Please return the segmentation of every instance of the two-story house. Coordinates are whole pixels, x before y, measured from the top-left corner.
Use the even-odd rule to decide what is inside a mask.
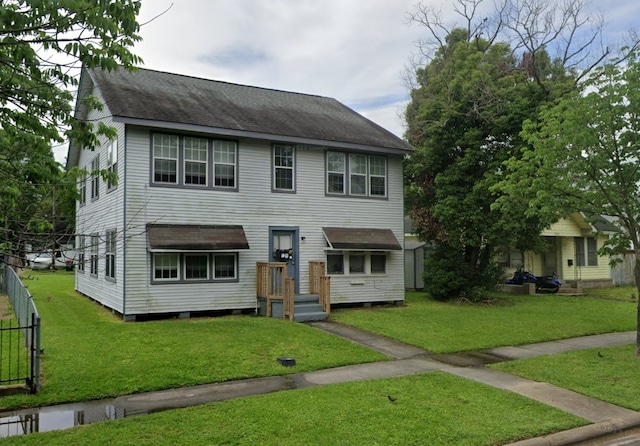
[[[330,281],[332,304],[404,300],[402,157],[413,149],[399,138],[334,99],[216,81],[144,69],[133,72],[122,70],[110,72],[97,69],[82,72],[78,96],[77,119],[95,124],[101,122],[117,129],[117,138],[103,141],[94,152],[70,143],[67,168],[78,166],[90,172],[105,168],[118,174],[117,184],[92,175],[80,183],[80,199],[77,206],[77,242],[80,261],[76,269],[75,289],[132,321],[144,315],[171,313],[186,317],[195,313],[222,310],[256,310],[257,265],[261,262],[286,262],[297,293],[309,292],[310,262],[324,262]],[[87,109],[81,105],[86,95],[94,95],[105,105],[101,111]]]

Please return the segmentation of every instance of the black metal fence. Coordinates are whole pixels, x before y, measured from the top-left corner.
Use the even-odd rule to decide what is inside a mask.
[[[0,289],[2,293],[7,295],[16,319],[0,319],[0,386],[24,384],[32,393],[36,393],[40,387],[40,339],[41,321],[36,307],[31,295],[14,270],[3,263],[0,267]]]

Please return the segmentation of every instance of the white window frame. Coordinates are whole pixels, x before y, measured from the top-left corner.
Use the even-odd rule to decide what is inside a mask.
[[[326,189],[327,194],[342,195],[346,195],[346,169],[347,163],[346,158],[346,154],[343,152],[328,151],[326,157]],[[339,183],[330,181],[332,176],[341,176],[341,190],[333,190],[332,186]],[[340,171],[336,169],[340,163],[342,168]],[[333,157],[339,158],[341,159],[330,159]]]
[[[160,253],[153,253],[152,257],[153,265],[152,269],[153,273],[153,280],[159,282],[174,282],[180,280],[180,254],[174,253],[158,252]],[[159,278],[157,273],[162,271],[169,271],[169,273],[175,270],[175,277],[165,277],[161,277],[165,274],[162,274]],[[165,262],[165,260],[175,260],[175,262]],[[162,258],[161,266],[158,264],[161,257]]]
[[[159,133],[154,133],[152,137],[152,183],[157,184],[178,185],[180,176],[179,167],[180,142],[180,138],[176,135],[163,134]],[[156,161],[172,162],[175,170],[175,181],[163,181],[156,178]],[[170,155],[175,148],[175,157]],[[175,138],[175,147],[173,143]],[[172,173],[169,170],[169,175]]]
[[[325,191],[326,195],[351,197],[358,198],[372,198],[385,199],[388,195],[388,159],[384,156],[350,153],[331,150],[327,151],[325,165]],[[330,179],[332,175],[343,175],[343,190],[333,191],[331,185],[333,184]],[[330,162],[330,158],[341,154],[344,158],[344,172],[337,171],[333,162]],[[380,193],[372,185],[375,179],[384,183],[384,190]],[[384,167],[384,174],[377,172],[371,173],[374,169],[372,166],[375,161],[381,162],[382,166],[376,166],[378,169]],[[357,178],[357,184],[362,184],[364,178],[364,191],[355,191],[354,186]],[[361,169],[356,170],[356,166],[363,166],[365,170]],[[361,160],[357,165],[356,160]]]
[[[100,181],[99,183],[100,173],[99,174],[100,166],[100,161],[99,156],[96,156],[91,163],[91,200],[93,201],[98,200],[99,196],[99,187]]]
[[[182,138],[183,165],[182,174],[183,182],[185,186],[197,186],[206,187],[209,183],[209,169],[208,165],[209,153],[209,144],[207,139],[186,136]],[[198,166],[198,174],[200,173],[200,169],[204,166],[204,183],[196,182],[187,182],[188,173],[191,173],[191,177],[202,178],[200,175],[193,175],[193,172],[188,172],[187,166],[189,165]],[[204,159],[201,158],[204,153]]]
[[[108,148],[107,157],[107,168],[109,173],[112,174],[117,175],[118,171],[117,163],[118,159],[118,142],[116,138]],[[112,178],[108,178],[107,183],[107,189],[109,190],[113,189],[117,187],[117,183]]]
[[[237,144],[235,141],[213,140],[213,165],[214,187],[219,188],[224,188],[235,189],[237,186]],[[219,175],[217,167],[228,169],[230,166],[233,173],[232,179],[232,184],[221,184],[230,180],[226,175]]]
[[[86,173],[83,173],[79,182],[79,205],[83,207],[86,203],[87,193],[87,177]]]
[[[326,251],[326,257],[327,275],[332,276],[379,276],[387,274],[389,257],[387,251],[373,251],[362,250],[358,251]],[[372,271],[372,256],[384,256],[384,271]],[[356,257],[363,257],[363,270],[358,272],[352,271],[351,258]],[[335,263],[340,258],[342,270],[341,272],[336,272],[333,267]],[[330,261],[329,257],[335,258]]]
[[[90,259],[90,273],[92,277],[97,277],[98,273],[99,263],[99,250],[100,238],[98,233],[91,234]]]
[[[185,281],[208,281],[210,277],[210,257],[209,253],[185,253],[183,256],[183,276]],[[206,260],[205,277],[188,277],[188,268],[189,258],[202,258],[203,256]]]
[[[368,156],[368,162],[369,180],[368,178],[369,195],[373,197],[387,197],[387,158],[380,156]],[[382,178],[384,183],[383,190],[383,194],[374,193],[373,180],[377,178]],[[384,174],[382,175],[373,172],[372,163],[375,160],[382,160],[383,164]]]
[[[296,154],[295,147],[290,145],[274,144],[272,151],[272,187],[274,191],[279,191],[294,192],[296,189],[296,174],[295,170],[296,160],[295,161]],[[278,182],[279,174],[284,172],[290,172],[291,178],[291,188],[283,187],[279,187]],[[290,165],[282,165],[282,159],[290,159]],[[283,150],[290,151],[290,156],[288,153],[283,155],[279,152]]]
[[[115,230],[111,230],[106,232],[105,251],[105,277],[109,280],[115,280],[116,259],[117,241],[117,234]]]
[[[85,271],[85,257],[86,243],[85,236],[82,235],[78,237],[79,239],[79,247],[77,263],[77,269],[79,272],[84,273]]]
[[[213,262],[213,281],[236,280],[238,277],[238,258],[237,253],[227,252],[214,252],[212,256]],[[233,276],[218,276],[217,274],[216,265],[219,257],[232,257],[233,261]]]
[[[350,154],[349,159],[349,194],[352,196],[368,196],[368,159],[366,155],[358,154]],[[358,185],[362,182],[363,191],[360,192],[354,191],[354,185]],[[356,168],[361,166],[364,168],[364,172],[360,171],[356,171]],[[361,160],[363,161],[356,161]]]

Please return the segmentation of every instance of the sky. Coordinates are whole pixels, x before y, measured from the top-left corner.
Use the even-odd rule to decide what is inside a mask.
[[[411,67],[411,60],[418,54],[417,41],[426,36],[425,28],[408,20],[408,13],[415,11],[416,0],[143,0],[139,19],[143,41],[137,43],[132,52],[142,57],[145,68],[235,83],[335,98],[401,138],[404,131],[403,112],[408,101],[409,88],[404,80]],[[609,24],[607,28],[609,34],[624,32],[640,17],[640,3],[636,0],[599,0],[593,4],[605,11]],[[423,4],[440,9],[447,24],[460,23],[452,11],[453,0],[422,0]],[[66,156],[66,146],[53,149],[57,159],[62,162]],[[485,0],[487,8],[493,5],[493,0]]]

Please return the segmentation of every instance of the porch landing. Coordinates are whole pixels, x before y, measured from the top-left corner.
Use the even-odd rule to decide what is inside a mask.
[[[319,295],[315,294],[299,294],[294,296],[294,321],[299,322],[322,321],[328,319],[328,314],[323,309]],[[271,317],[283,318],[283,300],[271,300]],[[259,315],[263,316],[267,316],[267,299],[258,297],[259,311]]]

